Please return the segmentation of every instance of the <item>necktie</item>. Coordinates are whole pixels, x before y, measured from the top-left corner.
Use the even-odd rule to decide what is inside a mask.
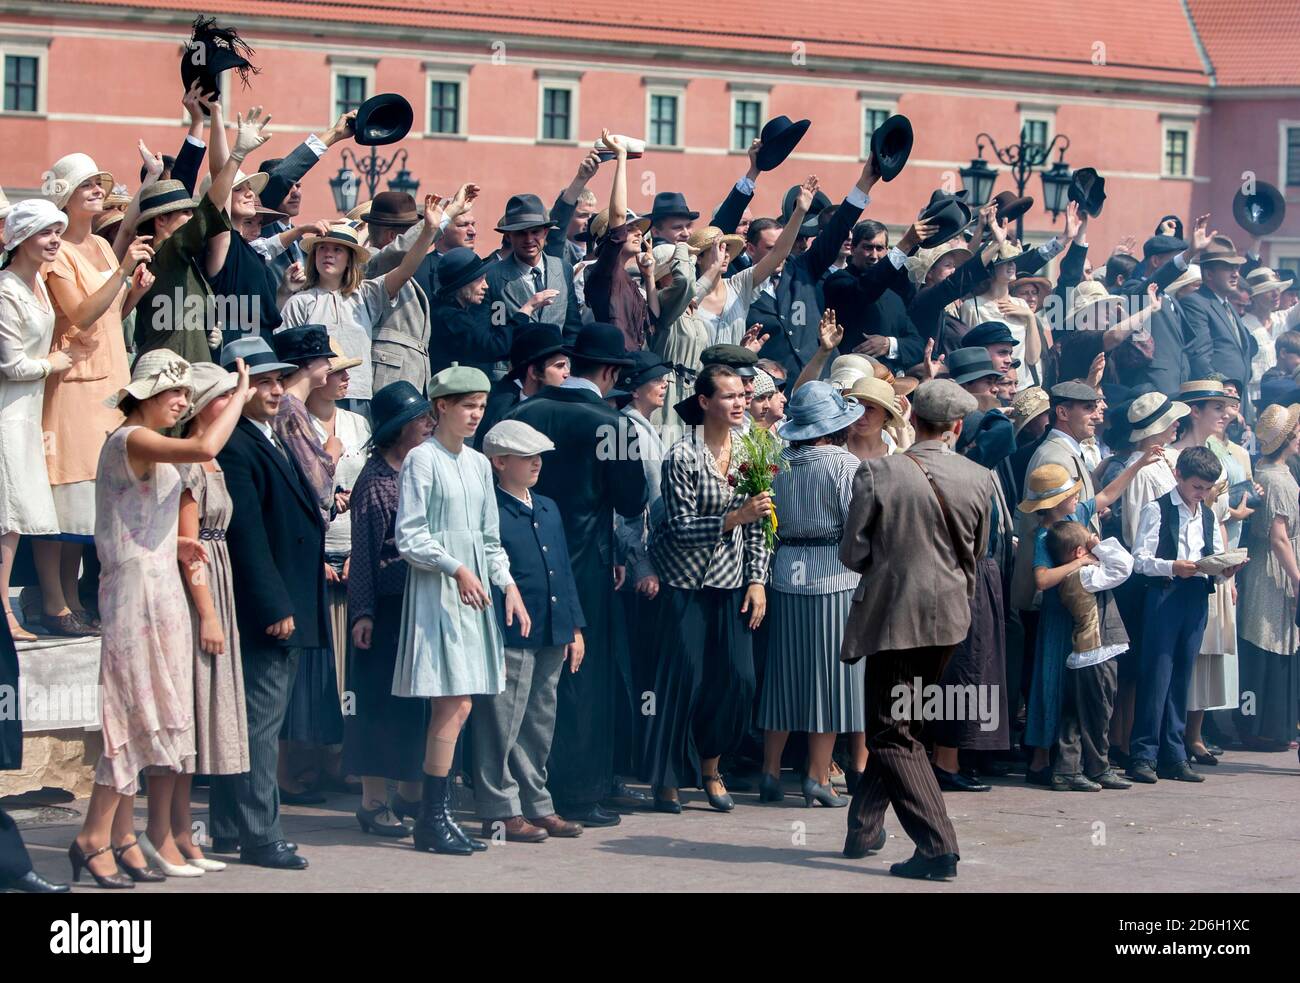
[[[273,430],[269,432],[269,438],[273,446],[287,462],[290,460],[286,449]]]
[[[531,270],[535,292],[541,292],[545,287],[543,271],[540,267],[535,267]]]

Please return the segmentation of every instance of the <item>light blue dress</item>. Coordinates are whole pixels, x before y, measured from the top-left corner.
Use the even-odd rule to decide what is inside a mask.
[[[488,590],[492,584],[503,589],[513,583],[506,554],[500,542],[498,513],[490,465],[487,458],[467,445],[455,454],[432,436],[408,454],[400,471],[395,545],[410,567],[403,600],[402,619],[392,690],[394,696],[427,697],[501,693],[505,675],[503,643],[491,605],[481,612],[461,601],[454,574],[465,564]]]

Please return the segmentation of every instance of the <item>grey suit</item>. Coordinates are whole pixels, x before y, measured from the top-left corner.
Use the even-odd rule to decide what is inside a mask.
[[[1240,380],[1245,386],[1251,381],[1251,362],[1258,350],[1258,342],[1245,326],[1236,312],[1203,284],[1195,292],[1179,301],[1194,344],[1204,348],[1207,337],[1211,351],[1211,364],[1216,371],[1228,378]],[[1252,416],[1251,405],[1247,400],[1242,409]]]
[[[543,289],[554,289],[560,292],[553,302],[535,313],[532,320],[561,328],[565,344],[573,344],[582,325],[581,313],[573,293],[573,268],[566,260],[544,253],[541,258],[544,272],[539,288],[530,271],[512,257],[493,265],[487,272],[488,293],[485,301],[495,314],[497,304],[503,304],[506,317],[516,312],[536,293]]]
[[[403,285],[373,338],[371,356],[373,375],[372,392],[396,381],[409,381],[421,393],[425,392],[430,378],[430,360],[428,348],[430,333],[430,302],[418,280],[414,276]],[[364,273],[367,279],[383,275],[398,266],[423,232],[424,224],[421,219],[382,249],[374,252]]]

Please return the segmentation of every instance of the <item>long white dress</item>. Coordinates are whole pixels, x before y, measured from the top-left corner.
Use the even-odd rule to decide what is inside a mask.
[[[38,279],[35,295],[17,274],[5,270],[0,273],[0,533],[19,533],[25,535],[50,535],[60,532],[46,465],[42,415],[46,375],[55,321],[54,310],[44,284]]]
[[[1232,582],[1219,577],[1214,594],[1209,599],[1207,623],[1200,652],[1194,664],[1187,709],[1191,711],[1236,708],[1239,700],[1236,607],[1232,599]],[[1213,508],[1217,522],[1224,523],[1227,517],[1228,497],[1225,493],[1219,497]]]
[[[406,583],[392,693],[396,696],[427,697],[501,693],[505,679],[504,645],[491,604],[482,612],[462,602],[454,576],[463,563],[488,590],[489,584],[504,588],[513,583],[508,558],[500,540],[498,511],[490,464],[485,456],[467,445],[458,453],[451,452],[433,436],[407,454],[400,471],[395,546],[411,568]]]

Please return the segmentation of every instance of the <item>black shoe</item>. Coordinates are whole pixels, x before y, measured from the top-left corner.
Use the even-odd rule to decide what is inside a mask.
[[[989,791],[991,787],[959,773],[953,773],[932,764],[933,771],[942,791],[983,792]]]
[[[1051,787],[1052,783],[1053,773],[1050,764],[1041,769],[1035,770],[1027,766],[1025,772],[1025,783],[1045,787]]]
[[[615,808],[634,809],[649,809],[652,805],[652,796],[630,787],[621,778],[615,778],[609,794],[601,803],[602,807],[611,810]]]
[[[960,856],[956,854],[945,854],[934,857],[924,857],[917,853],[906,861],[891,865],[890,870],[891,875],[908,878],[946,881],[958,876],[956,866]]]
[[[1203,753],[1189,747],[1185,749],[1191,760],[1200,765],[1207,766],[1217,766],[1218,760],[1208,749]]]
[[[420,811],[413,833],[415,850],[423,852],[435,852],[441,854],[468,856],[476,851],[457,834],[458,828],[453,828],[448,812],[450,789],[448,776],[425,776]]]
[[[420,802],[407,800],[395,792],[390,798],[389,805],[390,811],[400,820],[410,819],[414,820],[418,818]]]
[[[1170,765],[1158,766],[1156,772],[1159,778],[1163,779],[1197,783],[1204,782],[1205,778],[1194,771],[1188,762],[1184,760]]]
[[[762,776],[759,788],[759,802],[779,802],[784,800],[785,795],[778,777],[773,777],[765,772]]]
[[[1053,775],[1051,788],[1055,791],[1071,791],[1092,792],[1101,790],[1101,785],[1088,779],[1079,773],[1075,775]]]
[[[237,837],[213,837],[209,852],[224,854],[234,854],[240,852],[240,845]]]
[[[327,797],[313,789],[309,788],[299,792],[287,792],[283,789],[279,789],[279,798],[282,805],[316,805],[327,802]]]
[[[123,859],[125,852],[138,844],[138,840],[134,836],[130,841],[120,846],[113,847],[112,852],[117,861],[118,867],[123,871],[136,883],[158,883],[166,880],[166,875],[146,863],[143,867],[132,866]]]
[[[1151,761],[1138,759],[1132,760],[1124,775],[1133,782],[1147,784],[1156,784],[1159,777]]]
[[[586,827],[611,827],[619,825],[621,821],[619,814],[605,810],[598,803],[587,808],[569,812],[560,812],[561,817],[570,821],[582,823]]]
[[[726,789],[720,774],[702,776],[702,781],[708,802],[713,809],[723,812],[731,812],[735,807],[735,802]],[[710,783],[716,783],[723,786],[724,791],[719,795],[709,790]]]
[[[1115,790],[1120,790],[1127,789],[1132,787],[1132,782],[1116,773],[1113,769],[1108,769],[1099,775],[1091,777],[1091,781],[1097,783],[1102,789]]]
[[[859,859],[876,853],[883,849],[887,842],[888,836],[882,825],[881,829],[878,835],[871,843],[864,845],[847,838],[843,851],[843,856],[852,859]]]
[[[11,891],[23,893],[70,893],[70,885],[47,881],[33,870],[21,876],[0,881],[0,892]]]
[[[411,834],[407,828],[391,811],[386,803],[382,803],[374,809],[368,809],[362,806],[356,811],[356,817],[361,829],[365,833],[388,838],[406,838]],[[382,823],[377,821],[386,814],[398,820],[394,823]]]
[[[308,861],[291,849],[286,841],[278,841],[262,846],[241,850],[241,863],[273,869],[286,870],[302,870],[309,866]]]
[[[1217,758],[1224,754],[1224,749],[1216,744],[1207,741],[1204,743],[1209,754]]]
[[[654,798],[653,807],[654,811],[669,814],[681,814],[682,808],[680,801],[676,799],[661,798],[657,796]]]

